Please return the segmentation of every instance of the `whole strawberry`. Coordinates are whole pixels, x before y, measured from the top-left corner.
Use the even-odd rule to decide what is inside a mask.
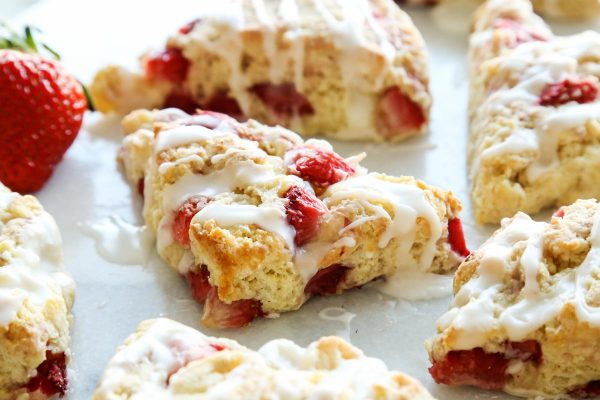
[[[21,41],[14,33],[8,38],[0,38],[0,181],[13,190],[23,193],[37,191],[44,185],[67,150],[73,142],[81,126],[84,112],[88,106],[82,85],[56,61],[36,53],[37,47],[31,36],[31,31],[27,28],[25,38]]]

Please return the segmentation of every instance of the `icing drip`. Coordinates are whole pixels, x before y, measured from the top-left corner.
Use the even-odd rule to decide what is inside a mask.
[[[398,271],[383,281],[374,283],[374,287],[380,292],[399,299],[413,301],[437,299],[451,295],[452,291],[452,277],[436,274],[424,272],[412,269],[408,269]]]
[[[501,229],[478,250],[482,255],[476,276],[463,285],[456,295],[449,311],[438,320],[438,327],[443,330],[453,326],[456,341],[455,350],[466,350],[485,345],[491,331],[505,332],[509,341],[522,341],[530,334],[556,317],[568,303],[574,306],[579,320],[600,327],[600,307],[589,306],[584,295],[589,291],[593,271],[597,271],[600,260],[600,212],[596,215],[590,238],[592,247],[580,267],[565,269],[548,278],[550,282],[542,288],[539,283],[540,270],[543,266],[543,231],[546,223],[533,221],[525,214],[519,213],[512,220],[504,219]],[[506,293],[506,276],[512,276],[517,268],[522,268],[524,285],[519,293]],[[517,243],[525,243],[525,248],[519,260],[513,260],[512,253]],[[503,306],[499,300],[505,295],[517,297],[507,306]]]
[[[144,265],[148,258],[153,240],[152,235],[146,226],[135,226],[125,221],[117,215],[112,215],[97,222],[80,224],[80,228],[87,234],[95,239],[97,251],[104,259],[112,263],[124,265]]]

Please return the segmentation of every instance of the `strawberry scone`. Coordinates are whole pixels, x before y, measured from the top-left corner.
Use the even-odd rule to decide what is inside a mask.
[[[600,34],[590,31],[567,37],[553,36],[531,9],[531,4],[525,0],[489,1],[478,11],[475,22],[475,30],[471,38],[471,137],[469,143],[469,159],[473,206],[477,221],[483,223],[496,223],[518,211],[533,213],[553,205],[569,204],[578,198],[600,197],[600,99],[598,95],[600,71]]]
[[[536,12],[548,17],[560,19],[588,19],[600,17],[600,0],[532,0],[531,2]],[[419,5],[432,5],[454,3],[460,0],[400,0],[396,2],[401,4],[405,3]],[[486,0],[489,2],[494,1],[500,3],[506,2],[503,0]],[[485,0],[473,0],[473,3],[483,3]]]
[[[202,111],[192,117],[175,108],[159,111],[136,111],[125,118],[123,124],[126,135],[120,155],[128,180],[144,194],[144,215],[147,225],[157,233],[157,249],[163,259],[189,280],[195,299],[205,303],[203,322],[208,326],[227,327],[241,326],[260,315],[275,316],[279,313],[298,309],[310,296],[332,294],[363,285],[379,277],[391,277],[401,269],[443,273],[452,270],[468,254],[458,216],[461,205],[451,193],[430,186],[411,177],[395,177],[368,172],[358,164],[362,156],[343,159],[326,141],[312,139],[305,142],[296,134],[282,127],[269,127],[252,120],[242,124],[223,114]]]
[[[200,332],[174,321],[165,319],[143,321],[135,333],[128,338],[109,363],[92,398],[96,400],[160,399],[169,400],[197,398],[216,399],[275,399],[298,400],[319,398],[333,400],[356,399],[434,400],[418,381],[400,372],[389,370],[381,360],[367,357],[358,349],[338,337],[324,337],[303,348],[288,340],[280,339],[268,342],[257,351],[252,351],[231,340],[206,336]]]
[[[431,100],[428,90],[427,56],[424,41],[409,17],[391,0],[306,1],[302,0],[229,0],[217,9],[209,9],[169,38],[164,50],[144,55],[141,60],[141,71],[134,72],[112,65],[98,72],[90,88],[97,108],[104,112],[114,111],[124,113],[140,108],[175,107],[191,112],[198,108],[222,112],[241,120],[253,118],[270,125],[282,125],[306,135],[322,134],[341,139],[400,140],[426,131]]]
[[[9,190],[0,183],[0,399],[48,399],[58,395],[63,396],[67,388],[66,365],[69,359],[69,330],[71,322],[70,312],[74,295],[74,282],[66,272],[62,262],[61,236],[53,219],[33,196],[22,196]]]
[[[487,389],[501,390],[524,397],[541,396],[545,398],[590,398],[600,395],[600,204],[595,200],[579,200],[572,205],[563,207],[556,212],[549,223],[534,221],[524,213],[517,213],[513,218],[503,220],[501,228],[460,266],[455,276],[454,287],[455,296],[449,311],[438,320],[438,334],[426,344],[433,365],[429,370],[436,382],[454,385],[472,385]]]

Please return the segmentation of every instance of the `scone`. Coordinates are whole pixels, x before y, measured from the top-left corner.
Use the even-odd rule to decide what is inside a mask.
[[[433,366],[429,369],[436,382],[454,385],[472,385],[487,389],[503,390],[515,395],[533,398],[591,398],[600,395],[600,204],[595,200],[579,200],[572,205],[563,207],[556,212],[549,223],[532,221],[526,214],[518,213],[513,218],[504,220],[500,229],[459,267],[455,276],[454,287],[455,296],[449,311],[438,320],[437,335],[426,344]]]
[[[560,19],[588,19],[600,17],[600,0],[532,0],[535,11],[548,17]],[[422,5],[434,5],[442,3],[450,3],[458,1],[456,0],[398,0],[400,4],[404,3]],[[489,2],[494,1],[498,3],[505,2],[504,0],[486,0]],[[473,3],[483,3],[485,0],[474,0]]]
[[[23,196],[12,192],[0,183],[0,399],[47,399],[57,395],[64,395],[67,388],[66,366],[69,359],[69,331],[74,293],[74,283],[63,267],[62,260],[61,236],[53,219],[33,196]]]
[[[600,34],[590,31],[567,37],[554,36],[532,10],[528,0],[489,1],[477,12],[470,44],[471,80],[469,162],[473,207],[477,221],[481,223],[496,223],[518,211],[534,213],[550,206],[569,204],[577,199],[600,196],[600,101],[598,94],[600,71]]]
[[[208,10],[169,38],[163,51],[142,56],[140,72],[133,72],[112,64],[98,72],[91,86],[91,93],[99,111],[124,113],[140,108],[176,107],[192,113],[198,108],[222,112],[242,120],[253,118],[265,124],[285,126],[305,135],[323,134],[339,139],[400,140],[426,131],[431,100],[428,90],[427,56],[423,40],[410,18],[391,0],[257,0],[226,0],[216,9]]]
[[[275,316],[279,313],[298,309],[310,296],[339,293],[381,277],[390,277],[402,269],[444,273],[451,270],[468,254],[458,216],[461,205],[451,193],[427,185],[411,177],[395,177],[368,172],[358,164],[362,156],[345,159],[335,153],[326,141],[311,139],[305,142],[297,135],[283,127],[269,127],[252,120],[242,124],[223,114],[204,112],[191,116],[173,108],[160,111],[135,111],[122,122],[126,135],[119,157],[130,182],[144,193],[144,218],[149,228],[157,233],[157,251],[166,262],[189,280],[195,299],[205,303],[203,322],[209,326],[234,327],[244,325],[258,315]]]
[[[271,340],[257,351],[252,351],[231,340],[206,336],[200,332],[167,318],[143,321],[135,334],[131,335],[119,349],[108,365],[92,399],[97,400],[160,399],[167,400],[199,398],[238,399],[283,399],[290,400],[327,399],[332,400],[355,399],[433,400],[433,398],[418,381],[400,372],[389,370],[381,360],[367,357],[358,349],[338,337],[324,337],[303,348],[286,339]]]

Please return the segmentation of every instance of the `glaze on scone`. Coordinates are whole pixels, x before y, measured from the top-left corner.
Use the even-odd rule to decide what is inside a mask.
[[[0,399],[44,399],[64,394],[67,387],[66,365],[69,358],[69,331],[74,291],[74,283],[63,267],[61,236],[53,219],[33,196],[23,196],[12,192],[0,183]]]
[[[194,398],[213,399],[275,399],[298,400],[318,398],[333,400],[354,399],[434,400],[418,381],[400,372],[390,371],[382,361],[367,357],[358,349],[337,337],[324,337],[303,348],[286,339],[271,340],[257,351],[250,350],[231,340],[206,336],[200,332],[168,319],[142,321],[136,333],[129,337],[109,363],[92,399],[97,400],[123,400],[146,399],[179,400]]]
[[[157,249],[162,258],[190,281],[195,298],[205,304],[203,322],[212,326],[241,326],[257,315],[270,315],[298,309],[310,296],[339,293],[381,277],[390,277],[400,270],[408,269],[442,273],[452,270],[467,254],[459,218],[460,202],[450,193],[430,186],[411,177],[395,177],[368,172],[358,164],[362,156],[345,159],[335,153],[326,141],[312,139],[304,142],[297,134],[280,127],[269,127],[252,120],[242,124],[222,114],[203,112],[190,116],[178,110],[168,109],[160,111],[136,111],[123,120],[126,134],[120,156],[128,180],[144,192],[144,217],[149,227],[157,233]]]
[[[600,204],[595,200],[579,200],[572,205],[563,207],[556,212],[549,223],[532,221],[526,214],[518,213],[513,218],[503,220],[501,228],[460,266],[455,276],[454,287],[455,296],[449,311],[438,320],[438,334],[426,344],[433,364],[429,371],[437,382],[454,385],[473,385],[488,389],[502,390],[520,396],[550,398],[591,398],[600,395]]]
[[[590,31],[567,37],[554,36],[532,10],[529,2],[525,0],[494,1],[487,2],[477,13],[470,45],[471,71],[471,137],[469,143],[469,159],[473,206],[477,221],[483,223],[496,223],[518,211],[533,213],[553,205],[569,204],[578,198],[600,197],[600,100],[598,93],[600,70],[600,34]]]
[[[90,87],[97,108],[104,112],[114,111],[124,113],[140,108],[176,107],[192,113],[197,108],[222,112],[242,120],[253,118],[266,124],[285,126],[305,135],[325,134],[339,139],[400,140],[426,131],[431,100],[428,90],[427,56],[423,39],[408,16],[391,0],[229,0],[216,9],[209,10],[168,39],[164,51],[143,56],[141,64],[144,72],[132,72],[113,65],[101,70]]]
[[[535,11],[548,17],[560,19],[588,19],[600,17],[600,0],[531,0]],[[458,1],[456,0],[399,0],[400,4],[404,3],[422,5],[434,5],[444,3],[450,3]],[[485,1],[479,0],[473,0],[474,3],[482,3]],[[490,1],[505,1],[503,0],[487,0]]]

